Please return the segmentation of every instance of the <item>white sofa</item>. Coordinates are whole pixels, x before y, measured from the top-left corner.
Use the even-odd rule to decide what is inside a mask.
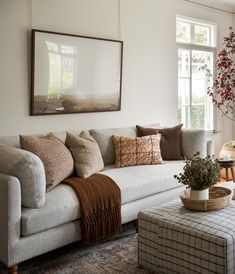
[[[8,267],[16,265],[23,261],[76,241],[81,239],[80,219],[81,215],[78,198],[73,190],[70,186],[64,184],[60,184],[50,192],[40,194],[45,196],[45,205],[39,208],[29,208],[22,206],[22,195],[28,195],[21,190],[21,182],[11,174],[2,174],[0,165],[0,243],[0,261]],[[106,166],[101,173],[110,176],[117,183],[121,190],[122,200],[122,223],[126,223],[137,218],[139,211],[176,198],[183,188],[172,176],[179,173],[184,165],[183,161],[169,161],[161,165],[138,166],[122,168],[116,168],[112,165],[107,165],[114,161],[114,149],[111,138],[112,135],[132,136],[136,136],[136,129],[133,127],[125,128],[97,130],[91,130],[90,133],[96,140],[100,148]],[[201,130],[183,130],[182,135],[182,152],[187,157],[191,157],[194,152],[199,151],[202,156],[212,153],[212,144],[207,142],[205,132]],[[19,136],[11,137],[0,137],[0,142],[12,146],[19,147]],[[55,133],[64,143],[66,132]],[[0,158],[5,156],[0,154]]]

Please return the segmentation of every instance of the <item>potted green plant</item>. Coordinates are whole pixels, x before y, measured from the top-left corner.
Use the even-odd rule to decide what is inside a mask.
[[[209,200],[209,188],[215,184],[219,181],[220,173],[218,162],[214,157],[208,156],[202,159],[199,152],[195,153],[192,159],[187,159],[184,167],[183,172],[178,175],[174,175],[178,182],[183,184],[190,188],[190,198],[194,200]]]

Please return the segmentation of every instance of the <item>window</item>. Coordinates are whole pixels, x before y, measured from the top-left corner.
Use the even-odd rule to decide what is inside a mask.
[[[61,95],[69,91],[73,90],[76,86],[76,62],[77,50],[74,46],[64,45],[58,43],[54,43],[49,41],[46,41],[48,52],[48,57],[50,65],[50,71],[48,93],[48,99],[52,99],[58,97],[57,99],[60,99]]]
[[[176,40],[178,47],[178,119],[180,123],[183,123],[185,128],[202,128],[208,130],[214,129],[213,120],[213,105],[207,93],[208,82],[204,72],[199,68],[206,64],[213,71],[215,55],[215,38],[216,26],[199,20],[184,18],[186,17],[177,16],[176,23]]]

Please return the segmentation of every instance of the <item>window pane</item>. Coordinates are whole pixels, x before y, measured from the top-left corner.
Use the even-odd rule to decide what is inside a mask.
[[[184,124],[184,126],[189,125],[189,121],[190,119],[189,114],[190,94],[190,50],[180,49],[178,51],[178,98],[179,114],[178,112],[179,118],[179,122],[185,123]]]
[[[62,56],[62,88],[63,92],[66,92],[66,90],[74,87],[75,64],[74,65],[75,60],[74,57],[66,56]]]
[[[213,56],[211,52],[193,50],[192,53],[192,104],[204,104],[208,85],[208,82],[206,78],[205,73],[204,71],[200,70],[201,67],[206,64],[211,68],[212,64]]]
[[[192,115],[191,124],[191,128],[204,128],[205,120],[205,106],[203,105],[192,105],[191,111],[192,109],[191,117]]]
[[[188,106],[179,106],[178,111],[178,119],[179,123],[183,123],[185,128],[190,128],[190,107]]]
[[[190,75],[190,51],[188,50],[183,49],[179,49],[178,52],[178,77],[189,77]]]
[[[188,23],[178,21],[176,25],[176,41],[178,42],[189,43],[190,41],[190,24]]]
[[[70,54],[74,55],[75,51],[74,53],[75,48],[72,46],[65,45],[61,45],[61,52],[65,54]]]
[[[205,79],[192,79],[192,104],[198,105],[199,104],[205,104],[206,91],[206,84]]]
[[[178,103],[179,105],[183,105],[190,104],[190,79],[180,78],[178,80]]]
[[[61,92],[61,83],[60,79],[61,73],[61,56],[58,54],[53,53],[49,53],[50,74],[49,79],[48,94],[48,98],[55,98],[60,96]]]
[[[210,43],[210,32],[209,27],[202,26],[196,25],[194,27],[194,43],[202,45],[209,45]]]
[[[58,44],[48,41],[46,41],[46,44],[49,52],[50,51],[58,52]]]
[[[209,96],[206,96],[206,103],[205,120],[205,129],[212,130],[213,128],[213,122],[214,118],[213,111],[213,105],[211,101],[211,97],[210,99]]]
[[[191,98],[192,106],[192,111],[191,113],[192,117],[191,124],[192,128],[200,128],[211,129],[213,122],[212,118],[213,116],[213,110],[211,100],[208,100],[207,92],[208,82],[206,78],[205,73],[201,70],[199,70],[202,65],[207,64],[211,68],[213,64],[213,54],[210,52],[193,50],[192,53],[192,100]]]

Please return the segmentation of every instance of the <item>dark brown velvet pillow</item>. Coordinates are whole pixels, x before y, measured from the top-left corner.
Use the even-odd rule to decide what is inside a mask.
[[[157,129],[153,128],[147,128],[140,126],[136,125],[138,136],[141,136],[139,137],[150,135],[155,135],[159,133],[161,134],[161,138],[160,145],[161,153],[163,160],[181,160],[183,159],[181,147],[181,131],[183,124],[174,127]]]

